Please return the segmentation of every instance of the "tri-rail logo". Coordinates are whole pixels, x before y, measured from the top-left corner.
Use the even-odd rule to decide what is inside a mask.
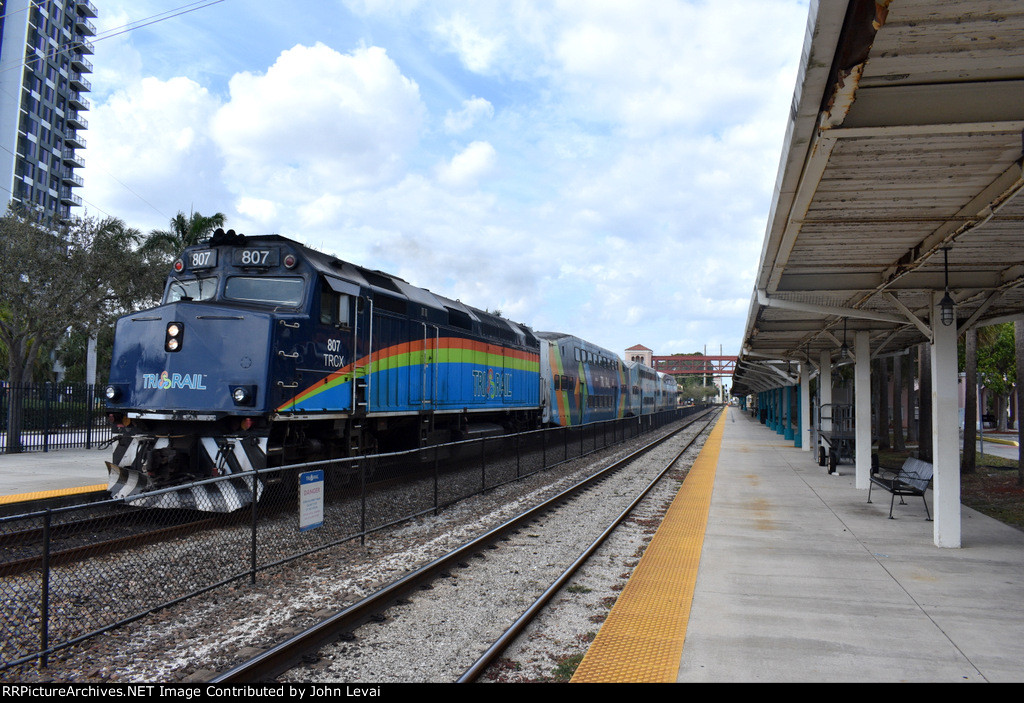
[[[143,374],[143,389],[182,389],[186,388],[194,390],[207,390],[204,379],[205,374],[182,374],[176,373],[170,374],[164,370],[159,376],[156,374]]]
[[[489,368],[486,373],[480,370],[472,370],[473,382],[473,393],[475,397],[482,397],[492,399],[500,397],[512,397],[512,375],[508,373],[497,372],[493,369]]]

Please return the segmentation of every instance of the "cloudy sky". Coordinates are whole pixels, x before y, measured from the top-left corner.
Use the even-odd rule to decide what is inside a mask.
[[[94,0],[99,10],[82,196],[89,214],[117,216],[143,231],[164,227],[177,211],[224,212],[230,227],[247,234],[280,233],[358,264],[398,275],[412,283],[545,330],[570,332],[619,353],[640,342],[657,353],[738,351],[769,211],[807,18],[807,0],[289,0],[201,0]],[[196,9],[164,20],[171,10]]]

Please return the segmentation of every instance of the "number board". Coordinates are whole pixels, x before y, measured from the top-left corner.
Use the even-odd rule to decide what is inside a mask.
[[[201,269],[212,268],[217,265],[217,251],[213,249],[195,250],[189,254],[189,269]]]
[[[279,251],[275,248],[265,249],[247,248],[233,249],[233,265],[244,267],[249,266],[268,267],[277,266],[279,263]]]

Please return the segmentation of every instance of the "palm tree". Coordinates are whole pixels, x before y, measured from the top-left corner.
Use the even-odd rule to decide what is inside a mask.
[[[211,216],[205,216],[197,212],[191,212],[187,217],[184,212],[180,211],[170,222],[170,230],[152,230],[146,239],[144,249],[152,251],[162,251],[174,256],[181,252],[184,248],[198,244],[211,235],[216,228],[223,227],[226,218],[223,213],[216,213]]]

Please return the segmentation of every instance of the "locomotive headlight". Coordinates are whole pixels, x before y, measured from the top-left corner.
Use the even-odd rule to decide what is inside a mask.
[[[167,325],[165,337],[165,352],[176,352],[180,350],[183,341],[184,325],[180,322],[171,322]]]
[[[108,400],[112,402],[116,402],[120,399],[121,395],[121,391],[116,386],[110,385],[105,388],[105,396]]]
[[[231,389],[231,395],[233,400],[236,405],[245,406],[249,406],[253,405],[255,397],[255,386],[233,386]]]

